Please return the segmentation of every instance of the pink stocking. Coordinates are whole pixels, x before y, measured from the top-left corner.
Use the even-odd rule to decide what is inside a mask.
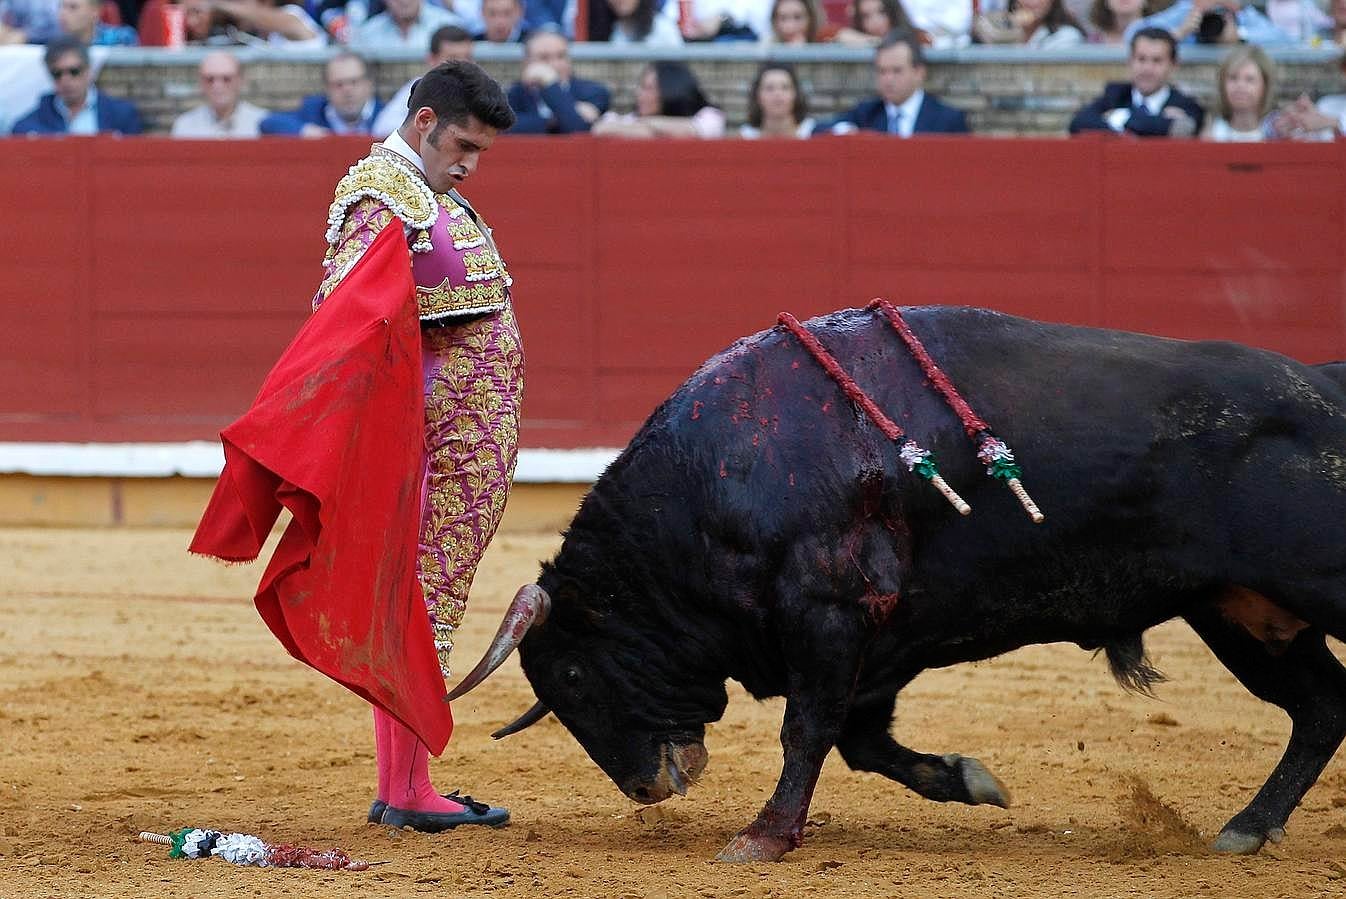
[[[390,807],[411,811],[438,813],[458,813],[465,810],[465,806],[442,797],[431,784],[428,767],[428,749],[415,735],[397,720],[377,707],[374,711],[376,722],[376,743],[378,751],[378,766],[382,797]],[[379,737],[380,731],[387,736]]]
[[[389,773],[390,767],[386,760],[390,758],[390,751],[388,722],[393,719],[375,705],[373,709],[378,784],[376,798],[381,801],[386,802],[389,794]]]

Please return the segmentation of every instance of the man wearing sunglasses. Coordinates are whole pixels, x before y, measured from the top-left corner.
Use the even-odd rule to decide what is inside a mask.
[[[48,43],[43,59],[55,85],[54,92],[42,96],[36,108],[17,122],[12,130],[14,134],[48,135],[114,133],[128,135],[140,135],[143,130],[140,114],[134,105],[128,101],[101,95],[93,85],[93,77],[87,48],[77,40],[61,38]]]

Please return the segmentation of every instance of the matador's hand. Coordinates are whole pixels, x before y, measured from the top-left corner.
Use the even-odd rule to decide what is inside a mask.
[[[453,646],[453,629],[437,622],[433,624],[434,643],[441,673],[446,679],[451,676],[450,665],[450,657]]]

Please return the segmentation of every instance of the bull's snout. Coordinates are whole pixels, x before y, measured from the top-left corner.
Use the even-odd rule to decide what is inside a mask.
[[[674,794],[685,795],[690,787],[700,776],[708,763],[708,754],[703,745],[697,743],[674,746],[666,744],[661,748],[659,765],[653,779],[630,782],[622,787],[624,793],[633,800],[645,804],[653,804],[669,798]]]

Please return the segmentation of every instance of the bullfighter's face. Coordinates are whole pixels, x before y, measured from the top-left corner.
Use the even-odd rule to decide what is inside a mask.
[[[481,155],[493,145],[498,132],[497,128],[484,124],[470,113],[462,123],[439,119],[430,107],[421,107],[414,115],[412,125],[417,139],[411,145],[421,154],[427,181],[433,190],[443,193],[459,186],[476,171]]]
[[[522,666],[539,700],[568,728],[592,758],[626,796],[640,803],[655,803],[684,792],[702,773],[709,758],[703,743],[705,723],[719,718],[727,702],[722,679],[698,679],[693,660],[695,655],[666,628],[643,615],[629,602],[609,599],[599,603],[574,585],[544,577],[541,583],[550,587],[553,605],[548,621],[530,631],[519,647]]]

